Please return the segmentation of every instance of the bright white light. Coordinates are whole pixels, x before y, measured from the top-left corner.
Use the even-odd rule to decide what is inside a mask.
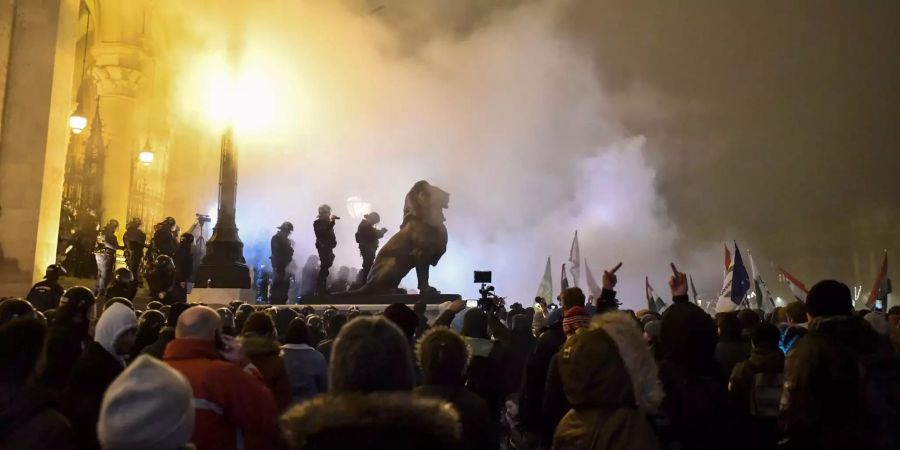
[[[276,118],[277,104],[272,82],[263,72],[256,70],[241,71],[236,77],[224,71],[215,71],[210,73],[206,84],[205,105],[209,118],[217,128],[223,128],[232,122],[237,132],[259,132],[272,125]]]
[[[365,201],[362,197],[356,196],[352,196],[347,199],[347,208],[350,215],[352,217],[355,219],[361,219],[364,215],[368,214],[372,211],[372,207],[370,202]]]
[[[87,124],[87,118],[76,113],[69,117],[69,126],[73,134],[79,134],[86,128]]]
[[[153,152],[148,150],[144,150],[139,153],[138,158],[141,163],[146,166],[150,165],[154,160],[154,156],[155,156]]]

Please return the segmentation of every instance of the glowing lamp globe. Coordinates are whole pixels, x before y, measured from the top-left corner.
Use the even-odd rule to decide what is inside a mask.
[[[352,196],[347,199],[347,208],[349,213],[352,218],[357,219],[362,219],[364,215],[368,214],[372,211],[371,203],[367,202],[363,198],[356,196]]]
[[[139,153],[138,158],[142,165],[147,166],[151,164],[154,160],[154,153],[149,150],[144,150]]]
[[[86,128],[87,124],[87,118],[77,112],[69,117],[69,126],[73,134],[79,134]]]

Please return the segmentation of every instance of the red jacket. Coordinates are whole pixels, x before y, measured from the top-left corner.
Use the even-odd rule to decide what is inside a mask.
[[[214,450],[267,449],[272,447],[278,434],[276,404],[271,392],[262,381],[221,357],[211,342],[189,339],[175,339],[166,346],[164,360],[187,378],[194,392],[195,422],[192,441],[198,450]]]

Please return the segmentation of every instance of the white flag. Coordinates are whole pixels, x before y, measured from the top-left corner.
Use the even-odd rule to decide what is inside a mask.
[[[548,257],[544,273],[537,290],[536,296],[544,299],[547,304],[553,303],[553,289],[550,257]]]
[[[760,306],[765,312],[769,312],[774,309],[774,302],[770,292],[761,274],[757,269],[752,254],[748,251],[751,266],[753,289],[754,294],[756,298],[754,299],[756,306]]]
[[[585,262],[585,270],[587,281],[588,286],[590,293],[595,299],[599,299],[602,291],[601,287],[597,283],[597,282],[592,273],[586,259]]]
[[[580,287],[580,275],[581,271],[580,260],[580,250],[578,240],[578,232],[576,230],[570,251],[569,264],[569,271],[573,282],[572,286],[576,287]]]

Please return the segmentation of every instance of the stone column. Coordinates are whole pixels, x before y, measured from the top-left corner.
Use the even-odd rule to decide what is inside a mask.
[[[55,261],[68,134],[68,117],[72,111],[72,87],[75,58],[78,0],[29,0],[15,2],[10,34],[8,58],[1,55],[0,66],[5,66],[5,97],[0,138],[0,294],[24,296],[31,283],[42,277],[46,266]]]
[[[101,222],[104,223],[111,219],[117,219],[121,225],[125,223],[131,186],[132,167],[140,150],[140,145],[137,138],[137,127],[135,122],[136,98],[143,76],[140,69],[143,58],[141,49],[136,46],[117,43],[103,43],[95,46],[92,52],[96,62],[91,74],[97,86],[99,98],[99,110],[104,128],[104,139],[107,144],[104,161]]]

